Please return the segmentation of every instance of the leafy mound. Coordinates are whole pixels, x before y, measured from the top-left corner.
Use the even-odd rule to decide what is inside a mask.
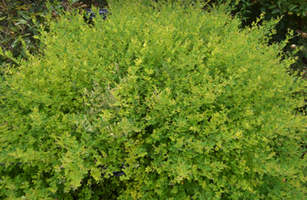
[[[22,197],[52,199],[56,198],[107,199],[196,199],[301,199],[307,190],[303,185],[306,180],[306,159],[299,159],[303,152],[301,146],[306,140],[306,117],[294,111],[305,102],[299,91],[305,91],[306,82],[287,73],[294,59],[289,57],[281,61],[281,50],[284,43],[267,46],[268,35],[275,22],[267,23],[263,26],[239,30],[239,20],[231,18],[223,6],[203,13],[198,5],[184,8],[176,3],[149,3],[154,9],[147,2],[131,1],[120,4],[115,1],[108,4],[109,15],[106,20],[95,18],[95,27],[89,29],[80,15],[67,13],[56,22],[50,22],[50,32],[41,31],[40,41],[47,46],[43,55],[29,55],[29,60],[19,60],[20,67],[6,74],[6,81],[1,84],[2,104],[6,105],[0,114],[4,121],[1,125],[1,161],[7,164],[1,168],[0,196],[8,198]],[[113,171],[125,171],[125,176],[113,177]],[[99,166],[108,166],[102,176]],[[21,165],[9,165],[14,162],[24,163]],[[121,170],[122,162],[126,166]]]

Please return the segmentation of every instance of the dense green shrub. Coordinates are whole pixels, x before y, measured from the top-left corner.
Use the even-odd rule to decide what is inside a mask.
[[[176,3],[156,4],[152,2],[152,6],[159,7],[160,12],[149,7],[149,1],[109,1],[109,15],[105,21],[97,17],[94,29],[89,29],[80,14],[66,13],[55,22],[50,19],[50,33],[43,30],[38,38],[45,45],[44,54],[30,55],[28,60],[14,59],[20,67],[7,71],[5,82],[1,83],[2,103],[7,104],[0,112],[1,125],[0,140],[0,163],[6,163],[0,169],[0,198],[56,199],[115,199],[165,199],[302,199],[307,190],[303,185],[306,181],[306,158],[300,159],[305,150],[300,147],[306,143],[306,117],[294,111],[305,102],[299,91],[305,91],[306,82],[287,73],[294,60],[291,56],[280,61],[281,50],[286,42],[269,46],[267,35],[277,22],[272,22],[242,30],[238,28],[240,21],[225,12],[226,8],[222,6],[207,12],[201,12],[200,6],[183,8]],[[112,177],[112,171],[120,171],[124,161],[126,176]],[[104,177],[99,170],[100,165],[109,166]],[[20,165],[10,165],[17,162],[24,163]]]

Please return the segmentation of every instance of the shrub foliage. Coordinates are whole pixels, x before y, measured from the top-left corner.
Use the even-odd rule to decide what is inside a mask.
[[[307,190],[303,185],[306,181],[306,158],[301,159],[306,138],[306,116],[294,111],[304,103],[301,91],[306,91],[306,81],[287,73],[295,58],[290,57],[280,60],[281,50],[286,42],[268,46],[268,34],[277,22],[273,21],[258,27],[255,23],[251,28],[239,29],[240,21],[229,14],[223,5],[203,13],[198,4],[195,9],[188,5],[184,10],[183,4],[131,0],[122,2],[118,1],[109,2],[109,15],[105,21],[95,17],[95,28],[89,28],[80,15],[67,12],[55,22],[50,19],[50,32],[46,32],[41,25],[41,35],[37,37],[46,47],[43,54],[28,55],[28,60],[14,59],[20,67],[7,69],[5,82],[1,83],[1,152],[0,161],[6,165],[0,167],[0,196],[4,198],[53,199],[102,199],[221,199],[302,199]],[[113,171],[125,171],[126,176],[114,177]],[[99,166],[108,166],[102,176]],[[149,8],[149,3],[160,10]],[[121,170],[122,162],[126,166]],[[10,163],[23,163],[18,165]]]
[[[74,0],[62,0],[61,2],[54,0],[49,0],[49,5],[46,5],[46,0],[30,0],[26,1],[12,0],[4,0],[0,2],[0,43],[1,51],[6,52],[12,54],[14,58],[20,57],[24,59],[28,59],[25,53],[25,49],[33,54],[38,52],[42,47],[40,47],[39,40],[32,38],[39,34],[38,30],[39,24],[49,25],[45,22],[44,18],[48,13],[52,13],[54,21],[57,17],[57,16],[63,13],[63,11],[69,11],[72,9],[79,9],[81,13],[83,8],[89,7],[94,1],[88,4],[82,4],[86,2],[85,1],[78,3]],[[0,56],[0,79],[3,72],[2,68],[6,68],[10,65],[15,64],[8,56],[2,55],[4,56]],[[98,2],[96,1],[95,5],[105,6],[105,0],[99,0]],[[21,41],[25,42],[24,46]]]

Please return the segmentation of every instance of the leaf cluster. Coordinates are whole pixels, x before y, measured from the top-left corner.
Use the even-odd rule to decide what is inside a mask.
[[[65,11],[70,11],[74,9],[84,10],[82,9],[89,7],[93,4],[97,6],[102,5],[103,2],[89,2],[89,4],[79,3],[76,1],[69,1],[49,0],[50,4],[48,7],[45,1],[41,0],[35,1],[30,1],[4,0],[0,2],[0,43],[1,51],[6,52],[13,55],[14,58],[20,57],[27,60],[26,50],[33,54],[39,52],[43,48],[35,37],[39,34],[38,30],[40,25],[47,26],[45,17],[49,12],[54,20]],[[4,54],[3,56],[0,56],[0,65],[1,67],[0,74],[3,74],[3,69],[16,64],[14,61]]]
[[[284,47],[283,51],[286,53],[292,51],[291,46],[294,44],[300,48],[297,54],[298,58],[299,58],[297,62],[290,67],[298,71],[302,72],[307,65],[307,58],[305,54],[304,50],[300,50],[306,45],[306,36],[302,35],[302,31],[306,29],[306,23],[305,25],[307,6],[306,1],[297,0],[291,1],[273,0],[275,1],[267,0],[213,0],[209,1],[198,1],[202,3],[203,9],[207,10],[213,7],[212,6],[220,4],[226,4],[229,8],[231,10],[232,16],[237,15],[242,22],[240,27],[251,27],[253,23],[257,21],[261,14],[263,14],[263,18],[257,25],[261,25],[263,21],[269,21],[272,19],[279,19],[279,21],[274,28],[276,31],[272,36],[269,42],[270,44],[274,43],[278,43],[284,41],[287,37],[288,31],[289,29],[298,32],[299,34],[289,40],[288,44]],[[197,0],[191,0],[192,6]]]

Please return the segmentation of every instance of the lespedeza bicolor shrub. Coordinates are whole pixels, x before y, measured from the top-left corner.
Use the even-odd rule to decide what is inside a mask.
[[[306,82],[288,73],[289,67],[295,60],[292,56],[281,61],[281,49],[286,42],[267,46],[268,36],[277,21],[243,30],[239,29],[240,20],[232,18],[223,6],[203,13],[198,3],[194,8],[189,6],[185,9],[177,3],[151,4],[158,9],[152,9],[147,2],[130,0],[123,3],[116,1],[109,2],[108,19],[95,18],[95,27],[90,28],[85,24],[81,15],[65,14],[56,22],[50,22],[50,32],[45,32],[43,26],[39,38],[46,47],[43,54],[29,55],[29,60],[16,60],[20,66],[5,73],[6,81],[1,84],[1,123],[0,162],[7,164],[0,167],[0,197],[7,199],[116,199],[219,199],[228,200],[251,199],[303,199],[306,192],[306,158],[299,159],[305,150],[301,146],[306,143],[306,116],[294,111],[305,102],[301,92],[306,90]],[[124,171],[126,176],[114,177],[113,171]],[[98,166],[107,166],[104,176]],[[10,163],[23,163],[16,166]]]

